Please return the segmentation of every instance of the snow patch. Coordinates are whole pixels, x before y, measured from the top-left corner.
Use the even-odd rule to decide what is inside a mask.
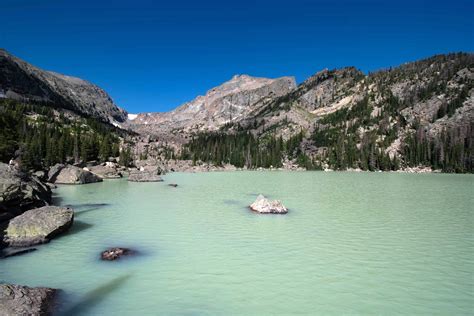
[[[138,114],[129,114],[127,115],[128,119],[129,120],[133,120],[137,118]]]

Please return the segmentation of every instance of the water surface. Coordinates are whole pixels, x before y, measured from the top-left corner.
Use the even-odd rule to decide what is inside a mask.
[[[57,191],[61,205],[71,205],[76,209],[75,224],[71,232],[29,254],[0,261],[0,281],[36,286],[56,287],[64,290],[62,312],[69,315],[237,315],[338,314],[472,314],[474,309],[474,244],[473,175],[366,173],[280,172],[227,172],[190,174],[178,173],[165,175],[165,183],[130,183],[124,180],[113,180],[81,186],[61,186]],[[287,215],[260,215],[250,212],[247,207],[259,193],[282,200],[290,210]],[[141,254],[116,262],[100,262],[98,253],[110,246],[134,247]],[[177,188],[169,187],[166,183],[179,183]]]

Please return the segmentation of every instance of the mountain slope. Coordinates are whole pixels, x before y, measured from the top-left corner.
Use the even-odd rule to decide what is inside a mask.
[[[89,117],[93,117],[109,123],[124,122],[128,114],[116,105],[105,91],[93,84],[78,78],[67,76],[52,72],[42,70],[8,53],[7,51],[0,49],[0,98],[9,98],[23,101],[44,103],[55,107],[70,110],[78,114]]]
[[[285,77],[276,79],[258,78],[245,75],[237,75],[230,80],[217,87],[210,90],[203,96],[199,96],[193,100],[184,104],[172,111],[164,113],[147,113],[139,114],[133,120],[129,121],[131,128],[146,134],[150,133],[166,137],[167,134],[174,133],[188,133],[200,131],[209,131],[216,130],[227,123],[241,120],[248,116],[251,111],[265,103],[292,90],[296,86],[294,78],[290,77]]]
[[[474,160],[472,147],[474,133],[474,54],[458,53],[437,56],[366,75],[352,67],[336,70],[323,70],[305,81],[294,89],[249,112],[245,117],[222,127],[218,133],[222,136],[211,138],[207,135],[197,135],[184,147],[185,157],[200,160],[224,163],[230,160],[237,161],[242,165],[252,160],[252,167],[278,165],[286,158],[308,168],[325,168],[336,169],[359,168],[365,170],[395,170],[399,168],[425,166],[450,172],[473,172]],[[249,138],[248,133],[260,140],[258,145],[276,157],[254,157],[249,160],[249,148],[242,148],[239,154],[232,153],[236,145],[231,142]],[[199,148],[220,148],[209,155]],[[206,141],[216,141],[208,146],[204,146]],[[221,135],[229,135],[228,139]]]

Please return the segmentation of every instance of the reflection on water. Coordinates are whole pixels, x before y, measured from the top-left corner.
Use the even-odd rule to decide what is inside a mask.
[[[117,277],[103,284],[88,292],[77,302],[71,304],[71,306],[65,308],[65,310],[61,311],[59,315],[69,316],[70,315],[85,315],[99,303],[119,288],[123,286],[126,281],[131,277],[131,274],[127,274],[122,276]]]

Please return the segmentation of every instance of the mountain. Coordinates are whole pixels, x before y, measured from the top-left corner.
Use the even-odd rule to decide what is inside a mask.
[[[344,170],[348,168],[367,170],[396,170],[400,168],[425,167],[451,172],[474,172],[474,162],[473,140],[474,134],[474,53],[454,53],[436,56],[368,74],[363,73],[354,67],[320,71],[297,86],[290,84],[281,84],[285,89],[252,98],[255,102],[244,102],[245,106],[233,106],[238,110],[234,112],[225,97],[216,98],[200,97],[167,114],[139,115],[140,133],[151,134],[158,130],[169,131],[185,139],[185,145],[175,147],[176,153],[172,156],[217,164],[231,163],[237,166],[258,167],[281,166],[286,160],[307,168]],[[151,145],[146,147],[148,157],[157,154],[159,159],[162,151],[158,150],[154,153]],[[206,96],[212,96],[213,91],[220,91],[219,87],[210,91]],[[246,96],[253,93],[253,89],[244,92]]]
[[[284,77],[276,79],[258,78],[245,75],[236,75],[230,80],[210,90],[203,96],[198,96],[193,100],[182,105],[172,111],[164,113],[141,113],[128,122],[130,127],[136,131],[146,134],[153,134],[167,137],[171,134],[189,133],[203,131],[215,131],[227,123],[239,121],[247,117],[251,112],[278,97],[287,93],[296,87],[295,79],[291,77]]]
[[[0,98],[6,98],[29,102],[42,103],[60,109],[64,109],[72,111],[79,115],[96,118],[104,122],[112,123],[116,124],[125,121],[127,117],[127,112],[118,107],[104,90],[91,83],[81,79],[60,74],[53,72],[42,70],[14,56],[0,48]]]

